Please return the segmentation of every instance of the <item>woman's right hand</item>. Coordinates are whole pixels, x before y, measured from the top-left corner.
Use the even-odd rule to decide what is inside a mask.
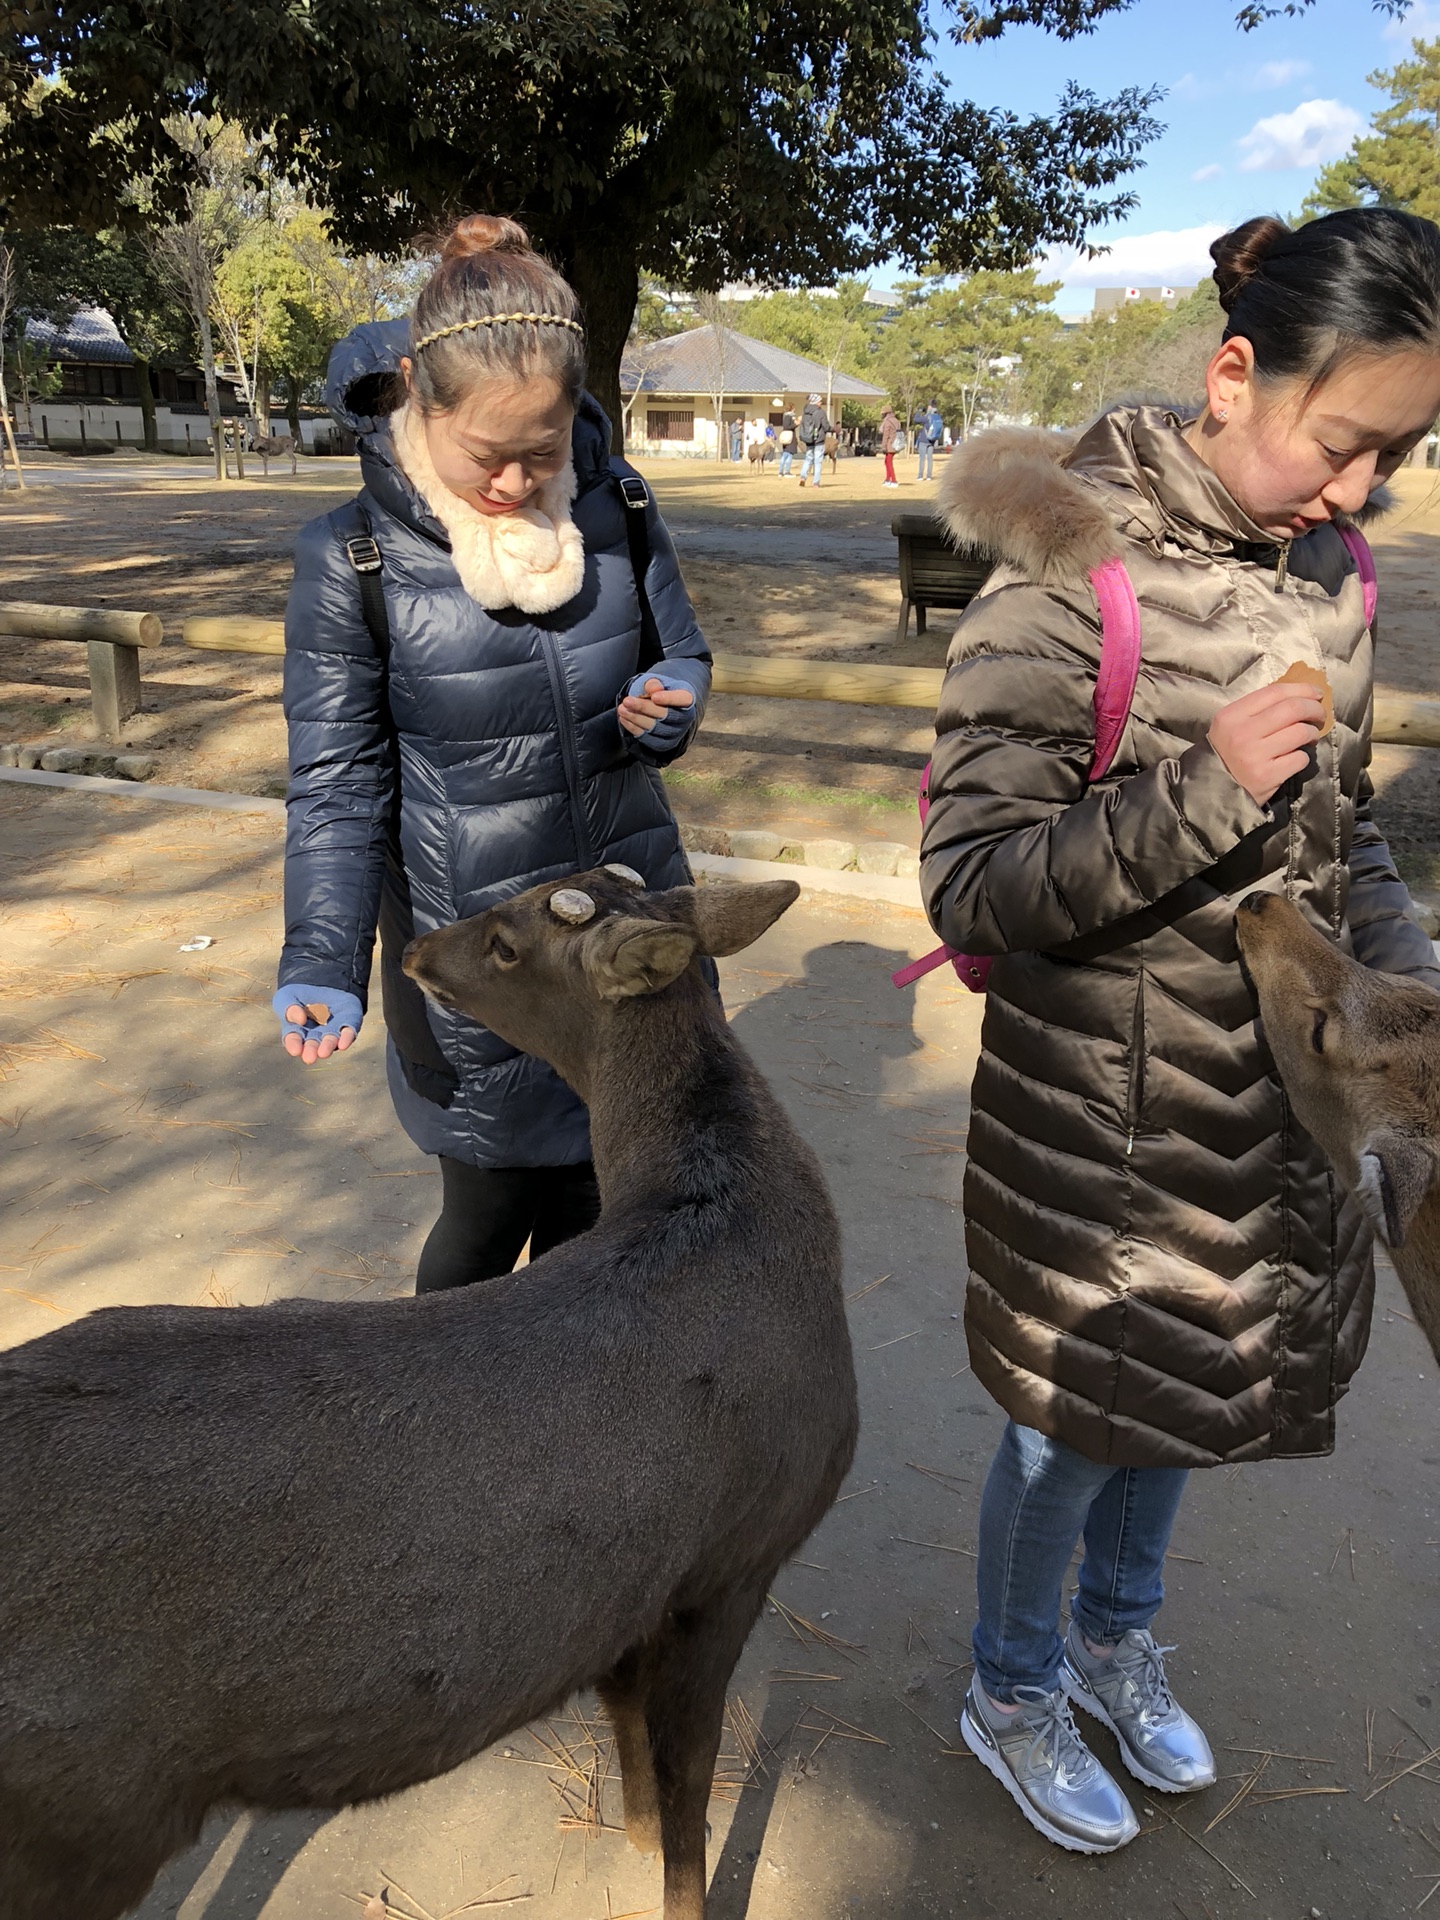
[[[290,982],[272,996],[272,1007],[282,1023],[282,1043],[286,1052],[308,1066],[350,1048],[357,1036],[364,1016],[359,997],[339,989]]]
[[[1306,769],[1310,750],[1318,740],[1323,722],[1323,700],[1319,688],[1298,681],[1279,681],[1256,690],[1221,708],[1212,719],[1208,737],[1214,750],[1240,786],[1264,806],[1288,779]]]

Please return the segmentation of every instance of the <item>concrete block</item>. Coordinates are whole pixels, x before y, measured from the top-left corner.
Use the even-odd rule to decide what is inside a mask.
[[[859,842],[857,846],[857,867],[860,872],[885,875],[893,875],[896,871],[897,857],[906,850],[899,843],[883,842]]]
[[[140,782],[149,780],[153,777],[157,763],[153,756],[140,753],[128,753],[115,756],[114,770],[117,777],[124,779]]]
[[[805,849],[803,844],[795,842],[783,842],[777,858],[781,863],[794,864],[805,864]]]
[[[1414,900],[1416,914],[1425,933],[1433,941],[1440,938],[1440,904],[1432,900]]]
[[[20,750],[16,744],[7,744],[0,747],[0,766],[14,768],[19,766],[18,754]]]
[[[732,830],[729,835],[730,851],[733,857],[769,861],[779,860],[784,843],[780,836],[770,831],[759,829],[745,830]]]
[[[16,766],[22,769],[33,770],[39,768],[43,750],[37,747],[22,745],[17,748]]]
[[[810,840],[804,843],[804,863],[809,866],[829,870],[841,871],[853,868],[856,862],[856,847],[854,843],[829,839]]]
[[[729,833],[722,829],[687,823],[681,823],[680,829],[682,845],[687,851],[723,856],[728,856],[731,850]]]
[[[91,764],[92,754],[81,748],[58,748],[45,751],[41,754],[38,764],[45,771],[75,774],[90,773],[96,770]]]
[[[907,846],[902,846],[897,856],[895,871],[898,878],[918,877],[920,866],[920,860],[918,851]]]

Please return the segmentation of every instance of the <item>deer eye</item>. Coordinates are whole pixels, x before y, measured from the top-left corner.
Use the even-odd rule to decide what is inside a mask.
[[[1314,1009],[1311,1039],[1312,1047],[1317,1054],[1324,1054],[1324,1038],[1328,1016],[1324,1009]]]
[[[514,965],[519,959],[518,953],[503,935],[498,932],[491,938],[490,955],[502,965],[507,966]]]

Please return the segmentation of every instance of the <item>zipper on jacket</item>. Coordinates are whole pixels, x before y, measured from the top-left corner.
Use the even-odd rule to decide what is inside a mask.
[[[578,748],[568,690],[556,640],[549,630],[538,628],[556,711],[561,751],[580,868],[587,871],[598,863],[584,807]]]
[[[1282,545],[1278,550],[1275,573],[1275,582],[1274,591],[1278,594],[1283,593],[1288,575],[1288,562],[1289,550],[1288,545]]]

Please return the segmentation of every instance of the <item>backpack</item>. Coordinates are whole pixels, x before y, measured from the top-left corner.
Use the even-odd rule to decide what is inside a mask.
[[[1090,573],[1101,616],[1101,651],[1094,696],[1095,746],[1086,784],[1095,784],[1110,770],[1128,722],[1141,662],[1141,632],[1139,610],[1132,583],[1122,560],[1116,556]],[[943,945],[891,975],[894,987],[904,988],[949,961],[962,984],[971,992],[984,993],[995,956],[969,955]],[[1336,531],[1352,556],[1362,588],[1366,625],[1373,625],[1378,599],[1378,586],[1373,556],[1367,541],[1357,528],[1337,525]],[[918,809],[923,826],[929,812],[929,762],[922,775]]]

